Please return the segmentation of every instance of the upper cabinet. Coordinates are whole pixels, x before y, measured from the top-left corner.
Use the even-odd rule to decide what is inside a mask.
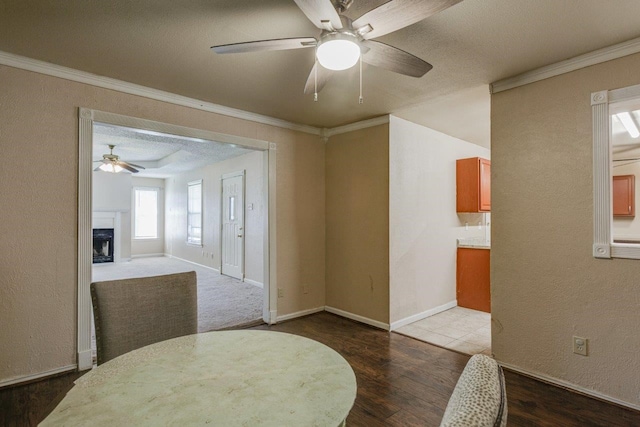
[[[472,158],[462,159],[457,160],[456,169],[456,190],[457,212],[466,212],[470,213],[485,212],[490,212],[491,208],[490,176],[491,164],[490,160],[477,157]]]
[[[620,217],[635,217],[635,175],[621,175],[619,176],[613,176],[612,190],[613,192],[613,216]]]

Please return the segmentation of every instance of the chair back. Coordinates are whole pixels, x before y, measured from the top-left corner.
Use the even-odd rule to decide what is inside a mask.
[[[505,427],[507,420],[507,402],[504,375],[501,368],[495,360],[490,357],[478,354],[471,357],[462,373],[450,398],[440,427]]]
[[[197,280],[195,271],[158,276],[96,282],[91,284],[91,295],[94,315],[97,352],[97,363],[101,364],[122,354],[150,344],[176,337],[197,333]]]

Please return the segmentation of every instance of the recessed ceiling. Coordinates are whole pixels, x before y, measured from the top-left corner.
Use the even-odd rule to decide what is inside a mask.
[[[370,66],[364,66],[364,104],[358,104],[358,68],[336,72],[322,91],[318,102],[302,92],[313,61],[313,49],[222,55],[212,53],[209,46],[273,38],[317,36],[320,32],[305,16],[292,0],[111,0],[69,0],[62,2],[39,0],[3,0],[0,4],[0,50],[227,106],[307,125],[330,128],[381,115],[392,113],[455,136],[458,130],[474,120],[488,121],[487,115],[469,107],[463,94],[498,80],[640,36],[640,0],[563,0],[465,0],[438,14],[378,39],[428,61],[435,67],[420,79],[408,77]],[[356,0],[347,15],[355,18],[386,1],[381,0]],[[487,146],[489,124],[479,125],[478,135],[463,135],[465,139]],[[487,90],[477,106],[486,110],[489,96]],[[439,121],[437,114],[447,117]]]
[[[143,166],[135,176],[139,177],[160,178],[167,178],[225,160],[247,154],[253,151],[230,144],[166,134],[136,129],[96,123],[93,127],[93,158],[95,166],[99,165],[102,155],[110,152],[109,145],[114,145],[113,154],[119,156],[121,160]]]

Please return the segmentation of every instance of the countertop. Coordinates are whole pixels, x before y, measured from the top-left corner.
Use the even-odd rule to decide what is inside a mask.
[[[485,249],[490,249],[490,241],[483,238],[466,238],[462,239],[457,239],[457,247],[462,248]]]

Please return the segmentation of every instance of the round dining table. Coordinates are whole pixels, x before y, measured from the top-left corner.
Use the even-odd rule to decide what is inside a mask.
[[[344,424],[356,396],[356,380],[353,370],[344,358],[334,350],[316,341],[295,335],[270,331],[243,330],[211,332],[185,336],[153,344],[122,355],[94,368],[76,381],[74,386],[49,416],[42,422],[41,426],[158,426],[165,425],[188,426],[339,426]]]

